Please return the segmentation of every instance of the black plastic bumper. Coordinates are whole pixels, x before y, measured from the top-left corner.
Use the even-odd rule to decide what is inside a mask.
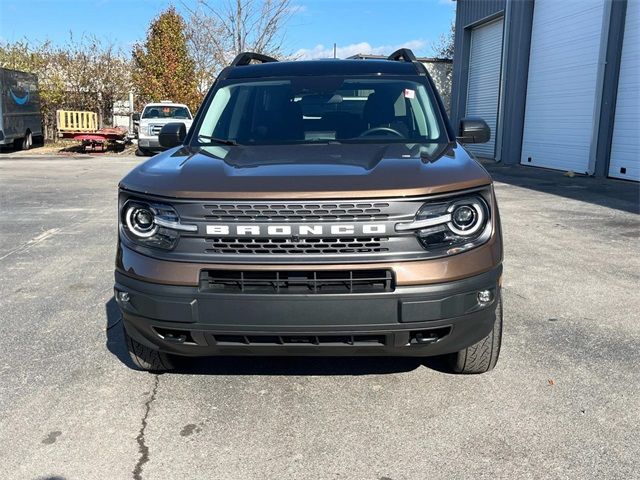
[[[499,266],[492,271],[462,280],[441,284],[405,287],[397,287],[393,292],[369,294],[226,294],[201,292],[197,287],[170,286],[143,282],[116,272],[115,296],[122,313],[126,332],[138,341],[152,348],[175,354],[190,356],[219,355],[378,355],[425,356],[455,352],[474,344],[490,332],[494,324],[496,302],[500,295],[499,278],[503,267]],[[479,290],[490,290],[494,300],[485,304],[479,303],[477,296]],[[129,295],[125,302],[121,291]]]

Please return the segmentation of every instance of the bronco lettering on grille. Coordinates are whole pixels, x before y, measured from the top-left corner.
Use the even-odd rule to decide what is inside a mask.
[[[228,235],[239,236],[289,236],[294,235],[303,236],[322,235],[326,234],[337,235],[349,235],[355,233],[356,227],[352,224],[338,224],[334,225],[270,225],[266,226],[254,225],[206,225],[206,235],[224,236]],[[363,234],[382,234],[386,233],[386,225],[382,224],[365,224],[361,226]]]

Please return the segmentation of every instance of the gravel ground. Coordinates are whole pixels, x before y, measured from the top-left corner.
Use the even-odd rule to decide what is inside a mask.
[[[637,478],[640,470],[640,286],[638,187],[625,182],[563,177],[560,173],[529,169],[494,169],[503,221],[505,245],[505,335],[501,358],[495,371],[481,376],[455,376],[442,371],[440,362],[411,359],[337,359],[291,358],[201,359],[188,363],[180,373],[156,375],[134,370],[125,352],[112,293],[116,229],[116,184],[140,159],[118,156],[50,158],[25,155],[20,158],[0,157],[0,259],[2,312],[0,348],[0,465],[4,479],[171,479],[285,479],[616,478]]]

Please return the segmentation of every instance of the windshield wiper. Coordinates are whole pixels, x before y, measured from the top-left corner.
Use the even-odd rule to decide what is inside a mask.
[[[198,135],[198,139],[205,139],[209,141],[211,143],[217,144],[221,144],[235,146],[239,145],[236,141],[229,139],[224,139],[211,136],[207,135]]]

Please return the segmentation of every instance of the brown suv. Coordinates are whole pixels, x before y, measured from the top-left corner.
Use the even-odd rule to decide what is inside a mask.
[[[115,295],[121,310],[129,352],[138,367],[155,371],[171,368],[174,355],[348,355],[449,356],[454,372],[481,373],[493,368],[499,355],[502,327],[501,289],[502,243],[498,209],[490,176],[457,142],[485,142],[491,133],[480,119],[463,119],[457,139],[427,70],[404,48],[385,60],[339,60],[283,62],[253,53],[240,54],[220,75],[204,101],[188,134],[183,123],[164,125],[160,134],[160,144],[170,149],[138,166],[120,182]]]

